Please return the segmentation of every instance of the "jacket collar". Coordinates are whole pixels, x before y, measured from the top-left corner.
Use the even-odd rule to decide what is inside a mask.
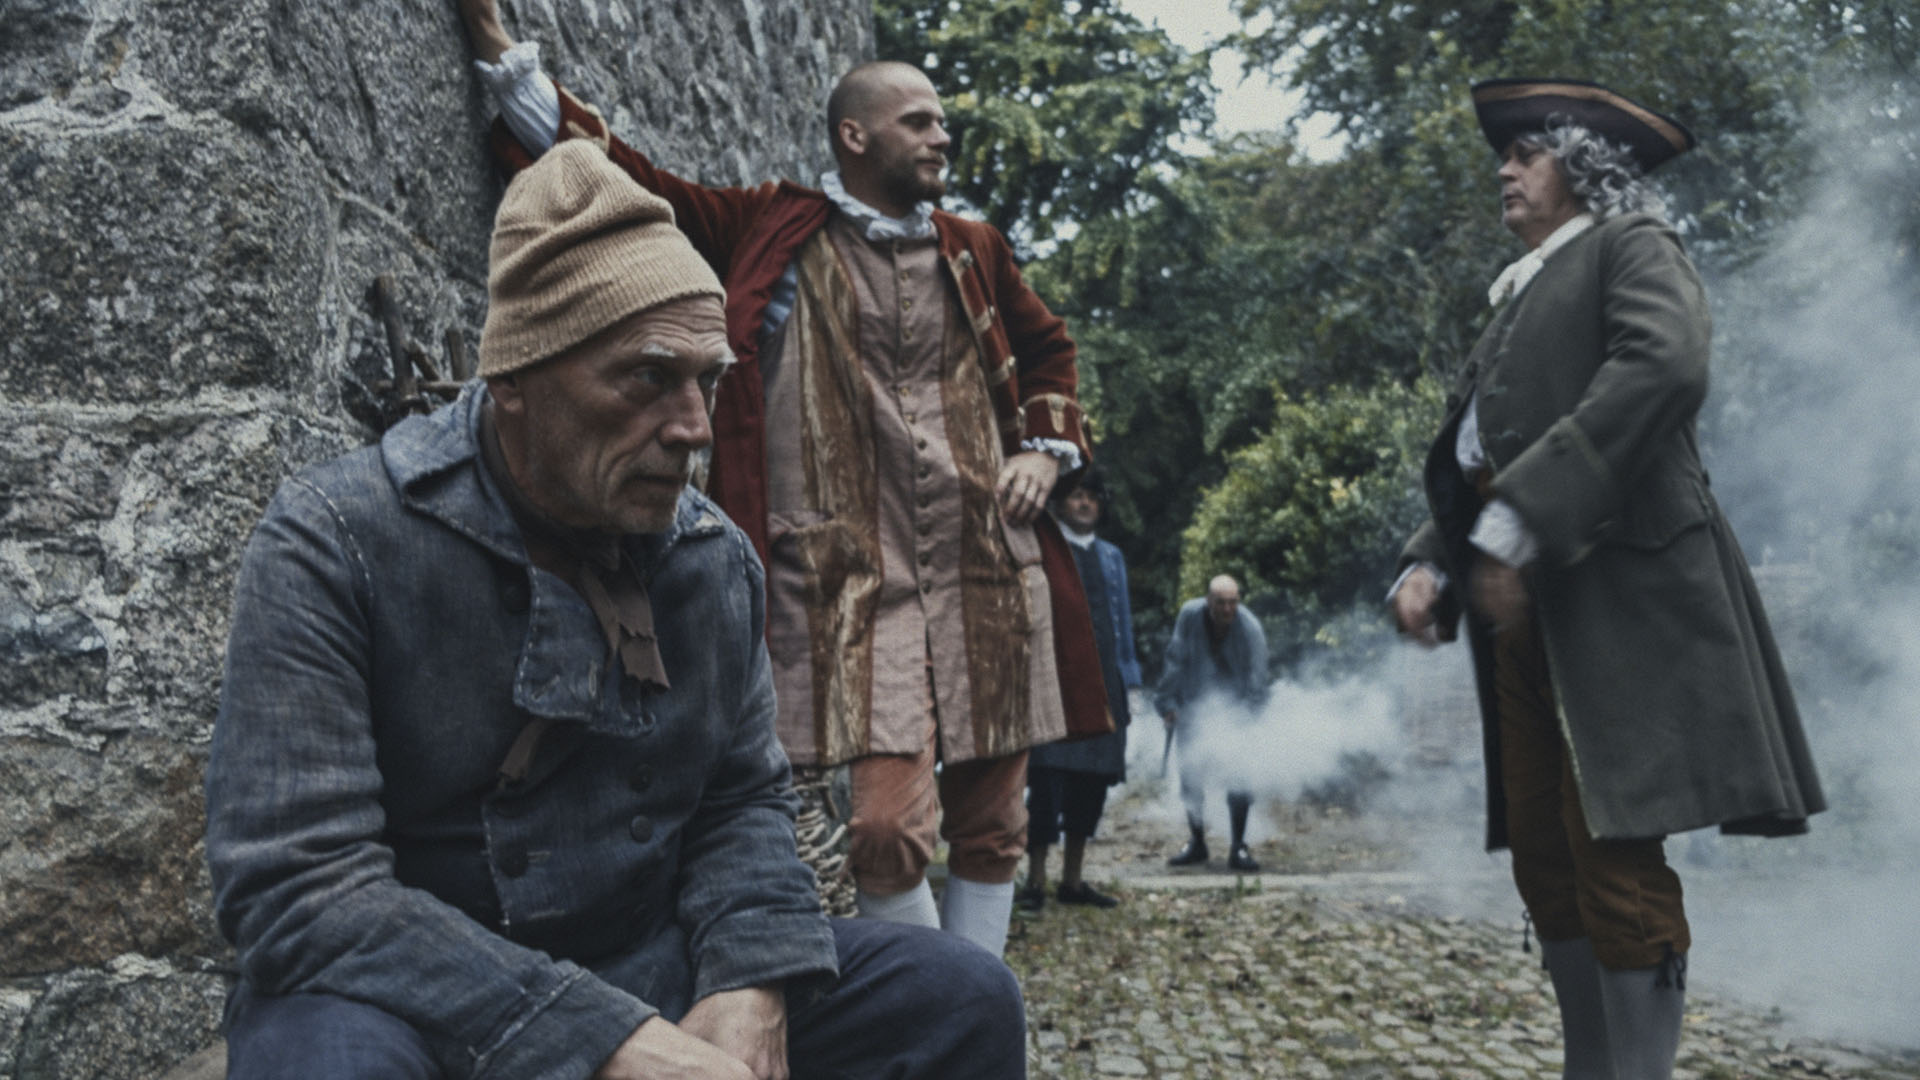
[[[923,239],[934,235],[933,216],[934,204],[927,201],[918,202],[906,216],[897,218],[888,216],[845,191],[839,171],[828,171],[821,176],[821,189],[836,208],[852,220],[869,241],[898,239]]]
[[[380,442],[382,458],[389,478],[405,507],[434,519],[518,566],[530,563],[523,539],[506,500],[480,459],[481,415],[489,399],[483,380],[469,382],[454,402],[426,416],[409,418],[390,429]],[[638,534],[624,538],[623,545],[645,578],[673,546],[683,539],[719,534],[725,522],[708,498],[690,486],[682,492],[672,528],[663,534]]]
[[[1496,307],[1519,294],[1544,267],[1549,257],[1596,224],[1592,213],[1582,212],[1564,223],[1546,238],[1540,245],[1506,267],[1489,288],[1489,303]]]

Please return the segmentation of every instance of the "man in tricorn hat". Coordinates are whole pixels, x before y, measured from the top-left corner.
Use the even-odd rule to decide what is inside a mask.
[[[1499,79],[1472,88],[1481,126],[1498,155],[1502,221],[1530,250],[1496,278],[1489,296],[1496,313],[1451,388],[1447,415],[1424,471],[1431,516],[1406,545],[1391,603],[1401,631],[1427,644],[1451,639],[1464,606],[1486,733],[1490,848],[1511,847],[1515,880],[1540,938],[1561,1010],[1568,1077],[1667,1078],[1679,1040],[1688,934],[1678,878],[1663,856],[1665,834],[1717,824],[1727,833],[1797,834],[1824,804],[1790,689],[1745,561],[1709,490],[1696,445],[1695,419],[1706,389],[1711,328],[1703,289],[1644,174],[1695,145],[1688,128],[1605,87],[1571,80]]]

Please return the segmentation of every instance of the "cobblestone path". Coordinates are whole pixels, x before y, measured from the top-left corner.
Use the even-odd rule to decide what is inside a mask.
[[[1042,1078],[1176,1077],[1299,1077],[1308,1080],[1555,1080],[1561,1073],[1557,1015],[1538,951],[1522,952],[1520,927],[1432,914],[1406,898],[1417,890],[1418,875],[1353,869],[1320,874],[1168,875],[1159,862],[1172,839],[1163,835],[1150,853],[1138,836],[1129,842],[1123,805],[1118,840],[1096,842],[1087,877],[1120,894],[1123,904],[1110,912],[1050,903],[1040,914],[1018,917],[1007,958],[1023,982],[1028,1006],[1031,1075]],[[1920,1079],[1920,1020],[1910,1050],[1845,1045],[1797,1034],[1783,1018],[1711,998],[1690,990],[1677,1075],[1683,1080],[1733,1080],[1744,1077]]]

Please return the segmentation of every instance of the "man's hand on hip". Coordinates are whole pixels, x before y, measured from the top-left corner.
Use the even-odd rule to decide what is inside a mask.
[[[711,995],[696,1003],[681,1023],[682,1030],[708,1042],[746,1065],[756,1080],[788,1080],[785,997],[779,988],[750,987]]]
[[[656,1015],[642,1023],[595,1073],[592,1080],[758,1080],[755,1073],[738,1058],[691,1034]]]
[[[998,477],[996,491],[1004,518],[1012,525],[1028,525],[1044,506],[1057,478],[1060,463],[1053,455],[1042,451],[1024,451],[1007,460]]]

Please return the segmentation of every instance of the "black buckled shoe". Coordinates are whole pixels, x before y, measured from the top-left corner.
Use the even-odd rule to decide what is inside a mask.
[[[1177,853],[1168,859],[1168,866],[1179,867],[1205,864],[1210,856],[1204,839],[1193,838]]]
[[[1020,888],[1015,894],[1014,903],[1019,910],[1030,912],[1039,912],[1044,908],[1046,901],[1044,885],[1030,885]]]
[[[1103,909],[1109,909],[1117,906],[1120,902],[1117,898],[1101,893],[1083,881],[1074,886],[1060,885],[1056,892],[1056,899],[1062,904],[1087,906]]]
[[[1228,866],[1231,870],[1245,872],[1257,872],[1260,868],[1258,863],[1251,855],[1249,848],[1244,844],[1234,845],[1229,855]]]

